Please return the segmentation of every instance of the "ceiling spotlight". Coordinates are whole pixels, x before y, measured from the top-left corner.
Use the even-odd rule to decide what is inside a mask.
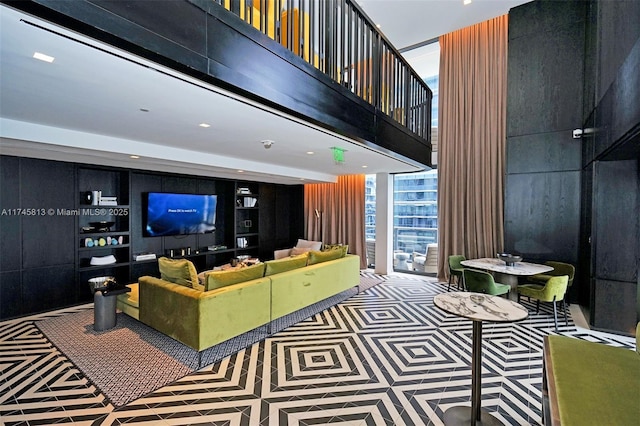
[[[203,123],[205,122],[201,123],[200,122],[199,127],[205,128],[209,128],[211,126],[207,123]]]
[[[55,58],[51,56],[39,52],[35,52],[33,55],[33,58],[46,62],[51,63],[55,60]]]
[[[263,145],[265,149],[270,149],[275,142],[272,140],[264,140],[260,142],[263,144]]]

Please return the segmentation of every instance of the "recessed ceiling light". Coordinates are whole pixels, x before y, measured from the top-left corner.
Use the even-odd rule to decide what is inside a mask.
[[[367,165],[363,165],[362,168],[367,168],[368,166]]]
[[[145,108],[140,108],[139,111],[144,112],[149,112],[149,109]]]
[[[133,159],[138,159],[141,157],[137,155],[130,155],[130,158]]]
[[[203,128],[209,128],[210,126],[209,124],[205,123],[200,123],[199,126]]]
[[[311,155],[315,154],[314,153],[314,151],[307,151],[306,154]]]
[[[238,173],[244,173],[244,170],[237,170]]]
[[[39,52],[35,52],[33,55],[33,58],[46,62],[51,63],[53,62],[55,58],[51,56]]]
[[[472,3],[472,0],[463,0],[463,4],[466,5],[468,5]]]

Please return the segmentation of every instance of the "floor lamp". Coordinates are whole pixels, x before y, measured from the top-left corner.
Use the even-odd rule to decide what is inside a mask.
[[[323,212],[318,210],[316,207],[315,212],[316,219],[319,223],[319,241],[323,242]]]

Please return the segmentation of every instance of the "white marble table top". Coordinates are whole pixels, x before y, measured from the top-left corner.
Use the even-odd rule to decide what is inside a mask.
[[[481,258],[479,259],[473,259],[462,261],[461,264],[466,267],[491,271],[506,274],[522,276],[528,276],[548,272],[553,270],[553,267],[545,265],[523,262],[517,262],[512,266],[506,266],[505,262],[497,258]]]
[[[506,322],[514,322],[527,318],[528,314],[527,309],[515,302],[502,297],[472,292],[449,292],[436,295],[434,298],[434,304],[439,308],[446,312],[475,321]]]

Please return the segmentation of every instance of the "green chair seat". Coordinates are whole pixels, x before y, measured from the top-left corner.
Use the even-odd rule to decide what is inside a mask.
[[[470,269],[464,269],[463,272],[464,284],[467,290],[467,291],[487,294],[492,295],[507,295],[511,288],[509,285],[495,282],[493,276],[487,272]]]

